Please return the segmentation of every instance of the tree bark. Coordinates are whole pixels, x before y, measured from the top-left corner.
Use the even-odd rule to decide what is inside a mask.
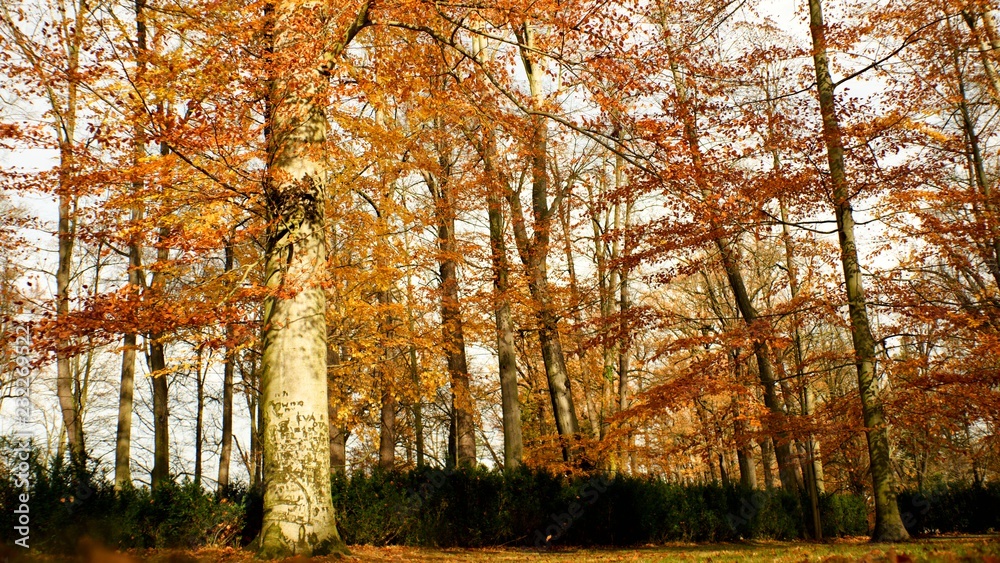
[[[520,257],[527,270],[529,291],[535,304],[539,323],[538,334],[557,430],[563,441],[563,458],[569,460],[572,456],[571,445],[579,430],[565,359],[558,328],[558,315],[550,293],[547,266],[552,215],[559,205],[558,200],[550,206],[548,200],[549,194],[547,164],[547,129],[545,117],[532,116],[531,148],[533,233],[530,239],[527,234],[523,211],[518,194],[508,193],[508,202],[512,211],[515,239]],[[534,106],[540,107],[543,101],[541,70],[535,61],[533,31],[525,24],[518,32],[522,63],[527,76]]]
[[[741,486],[751,489],[757,488],[757,481],[752,449],[748,434],[750,429],[740,413],[738,396],[734,393],[731,398],[731,404],[734,414],[734,440],[736,444],[738,465],[740,472],[740,480]],[[740,349],[732,349],[730,356],[735,381],[740,384],[743,380],[742,363],[740,356]]]
[[[151,477],[151,486],[156,489],[169,481],[169,436],[168,373],[165,360],[164,344],[165,334],[159,330],[147,334],[149,349],[148,362],[152,378],[153,392],[154,427],[154,464]],[[157,254],[157,263],[162,266],[154,270],[151,281],[151,289],[155,299],[164,299],[165,276],[163,266],[169,260],[169,248],[165,245],[170,233],[168,227],[160,227],[158,231]],[[166,143],[160,143],[160,156],[165,156],[170,152]]]
[[[151,485],[155,489],[160,487],[169,481],[169,420],[168,397],[168,375],[166,367],[162,335],[158,333],[147,335],[149,350],[148,363],[152,378],[153,394],[154,438],[154,463],[151,476]],[[157,274],[154,274],[154,286],[155,280]]]
[[[200,489],[203,469],[203,428],[204,406],[204,376],[202,370],[202,347],[199,347],[197,354],[195,375],[196,379],[196,410],[195,433],[195,459],[194,482]]]
[[[72,184],[76,165],[74,155],[76,112],[78,100],[78,86],[76,81],[79,65],[80,36],[83,32],[83,8],[76,6],[75,22],[62,22],[65,28],[72,30],[66,39],[67,55],[67,94],[65,110],[59,111],[56,98],[51,99],[52,108],[57,116],[56,130],[60,159],[58,171],[58,263],[56,275],[56,317],[58,325],[68,321],[70,306],[69,292],[76,232],[75,208],[77,199]],[[57,393],[68,443],[71,463],[76,471],[83,471],[86,458],[80,406],[74,396],[73,388],[74,384],[69,351],[64,349],[64,344],[61,338],[56,350],[57,362]]]
[[[439,181],[431,180],[428,184],[435,199],[435,214],[438,226],[439,264],[441,299],[441,312],[443,340],[446,346],[446,359],[452,387],[452,414],[454,418],[455,444],[455,456],[454,461],[456,465],[476,465],[476,447],[474,421],[475,406],[470,387],[461,305],[459,298],[458,265],[458,252],[455,234],[455,195],[449,179],[446,175]]]
[[[882,401],[878,393],[875,369],[875,343],[867,313],[867,306],[855,238],[853,212],[847,179],[841,130],[835,107],[835,87],[830,74],[821,0],[809,0],[810,27],[824,139],[826,145],[841,254],[856,361],[858,384],[867,439],[874,493],[876,518],[873,541],[902,541],[908,539],[909,535],[902,523],[896,500],[895,481],[891,467],[889,439]]]
[[[226,342],[223,378],[222,429],[218,478],[218,489],[222,490],[228,487],[233,438],[233,399],[236,344],[234,340],[234,325],[230,322],[226,322],[225,335]],[[225,246],[225,272],[231,272],[234,266],[234,252],[233,243],[230,239]]]
[[[504,223],[500,197],[495,188],[491,187],[487,195],[487,202],[490,232],[491,255],[493,270],[495,318],[504,438],[504,470],[514,470],[522,463],[523,451],[520,404],[517,383],[516,351],[514,341],[514,331],[510,303],[508,298],[509,284],[508,278],[510,266],[507,253]],[[485,159],[488,175],[492,166],[492,159]],[[492,148],[492,137],[487,144]]]
[[[379,459],[379,467],[385,470],[391,470],[395,467],[396,423],[396,401],[390,389],[383,389],[381,398],[380,417],[380,436]],[[387,376],[383,373],[383,382]]]
[[[331,495],[328,405],[326,299],[323,283],[326,275],[326,170],[323,153],[328,125],[323,108],[321,64],[318,60],[313,68],[301,68],[303,45],[312,46],[321,23],[308,6],[291,0],[280,0],[270,8],[269,48],[273,61],[270,73],[266,127],[268,169],[265,181],[266,211],[269,224],[265,254],[265,282],[269,292],[264,304],[261,391],[264,490],[263,525],[257,542],[258,556],[268,558],[347,551],[336,529]]]
[[[763,477],[766,490],[772,490],[776,486],[773,472],[774,458],[774,448],[770,437],[766,436],[759,441],[759,445],[761,450],[761,461]]]

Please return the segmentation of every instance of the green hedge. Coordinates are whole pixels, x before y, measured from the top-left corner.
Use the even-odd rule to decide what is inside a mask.
[[[991,483],[984,486],[971,486],[963,484],[946,485],[922,492],[913,490],[903,492],[898,495],[897,500],[904,525],[911,534],[946,533],[952,532],[967,533],[985,533],[1000,530],[1000,483]]]
[[[804,536],[803,500],[781,491],[763,491],[711,485],[684,486],[649,477],[607,476],[566,477],[525,469],[507,473],[483,469],[441,470],[426,467],[406,472],[377,472],[332,477],[333,498],[341,533],[349,544],[451,546],[630,545],[671,541],[733,541],[763,538],[790,539]],[[116,493],[106,475],[89,471],[70,471],[59,461],[42,466],[33,455],[31,462],[31,547],[50,552],[70,552],[84,534],[112,548],[191,547],[206,545],[246,545],[259,533],[262,516],[262,495],[239,485],[212,494],[190,482],[170,483],[154,492],[145,487]],[[866,534],[867,530],[866,507],[858,497],[826,495],[821,502],[825,536]],[[0,511],[0,542],[13,543],[19,493],[12,473],[0,471],[0,506],[13,508]]]
[[[242,489],[236,489],[221,495],[210,493],[190,482],[169,483],[153,492],[147,488],[131,489],[116,493],[108,476],[92,471],[72,471],[58,459],[47,466],[39,463],[35,453],[30,460],[29,541],[31,548],[46,552],[67,553],[74,551],[80,537],[88,536],[108,546],[116,548],[177,547],[188,548],[207,545],[222,545],[238,542],[245,525],[246,501],[251,497]],[[13,508],[21,505],[19,497],[24,491],[12,473],[0,471],[0,542],[11,544],[21,536],[14,531],[19,516]]]
[[[712,485],[682,486],[655,478],[623,476],[560,477],[525,469],[508,473],[479,469],[447,470],[424,468],[404,473],[378,472],[333,478],[334,501],[342,535],[348,543],[381,545],[394,544],[446,546],[535,545],[628,545],[674,541],[730,541],[755,538],[791,539],[805,535],[801,500],[781,491],[762,491]],[[826,495],[821,501],[825,536],[867,534],[866,507],[858,497]]]

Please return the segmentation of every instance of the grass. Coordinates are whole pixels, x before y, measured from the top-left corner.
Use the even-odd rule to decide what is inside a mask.
[[[852,561],[881,562],[973,562],[1000,563],[1000,535],[928,538],[895,545],[869,543],[865,538],[849,538],[827,543],[761,541],[727,544],[675,544],[624,549],[593,549],[559,548],[544,550],[513,548],[451,549],[351,546],[352,556],[346,560],[360,563],[375,562],[455,563],[464,562],[519,562],[526,561],[543,563],[680,562],[738,562],[761,561],[792,562],[821,561],[833,563]],[[172,550],[133,551],[123,554],[96,548],[85,554],[68,558],[52,556],[20,557],[14,552],[0,550],[0,562],[8,555],[10,563],[34,561],[57,563],[72,561],[91,563],[135,563],[141,561],[152,563],[248,563],[256,561],[250,552],[231,548],[204,548],[190,551]],[[326,563],[345,560],[330,558],[291,558],[284,563]]]

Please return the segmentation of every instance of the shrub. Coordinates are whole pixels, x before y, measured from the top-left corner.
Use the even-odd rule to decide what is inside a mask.
[[[991,483],[984,486],[971,486],[963,484],[942,485],[922,492],[913,490],[902,492],[896,497],[903,523],[911,534],[958,532],[965,533],[984,533],[1000,529],[1000,483]]]
[[[445,470],[426,468],[405,472],[357,473],[349,477],[333,477],[334,502],[342,535],[347,543],[475,547],[493,545],[630,545],[671,541],[732,541],[755,538],[790,539],[804,535],[803,503],[794,495],[781,491],[748,490],[737,486],[681,485],[646,476],[602,476],[564,477],[524,468],[508,473],[477,468]],[[854,497],[825,494],[821,504],[825,536],[864,534],[867,527],[864,500]]]
[[[117,493],[107,476],[91,468],[72,470],[59,458],[52,459],[48,465],[42,464],[38,451],[32,451],[30,458],[30,546],[43,551],[62,553],[73,552],[80,538],[86,536],[114,548],[190,547],[236,543],[244,528],[245,500],[252,497],[243,490],[230,491],[229,495],[215,495],[188,481],[181,483],[168,483],[154,492],[146,488],[130,488]],[[24,492],[10,472],[0,470],[0,505],[14,507],[19,494]],[[9,543],[15,540],[13,511],[3,510],[0,515],[0,541]],[[9,443],[0,443],[0,455],[11,460]],[[234,502],[233,493],[241,498]]]

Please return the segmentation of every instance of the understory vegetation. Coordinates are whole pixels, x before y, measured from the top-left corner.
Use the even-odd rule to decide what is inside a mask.
[[[561,476],[529,469],[506,472],[477,468],[448,469],[424,467],[404,472],[374,472],[332,477],[333,501],[347,544],[458,547],[518,546],[523,547],[590,546],[630,546],[673,541],[709,542],[770,539],[787,540],[806,537],[804,501],[782,490],[753,490],[734,485],[681,485],[650,477],[593,475]],[[112,483],[101,474],[76,475],[58,460],[46,466],[31,462],[31,546],[45,552],[73,553],[82,536],[116,549],[245,546],[258,534],[262,519],[261,491],[238,483],[213,493],[190,480],[172,481],[154,491],[144,487],[115,492]],[[913,534],[930,531],[983,533],[1000,528],[1000,485],[978,486],[958,485],[925,492],[903,492],[898,499],[904,522]],[[866,501],[857,495],[827,494],[821,498],[824,537],[855,536],[869,533]],[[0,475],[0,505],[14,507],[21,492],[10,473]],[[10,544],[15,515],[9,509],[0,513],[0,540]]]

